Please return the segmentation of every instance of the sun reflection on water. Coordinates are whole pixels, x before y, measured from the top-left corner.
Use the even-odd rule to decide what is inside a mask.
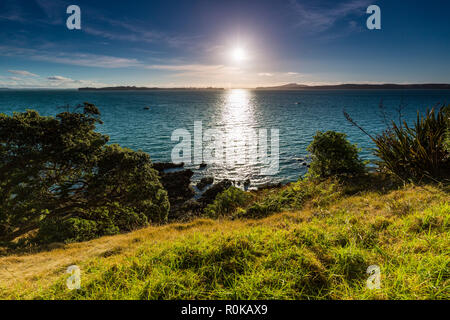
[[[226,126],[235,127],[239,125],[242,126],[248,126],[253,124],[252,114],[251,95],[250,91],[243,89],[234,89],[227,92],[226,93],[225,101],[223,109],[222,119]]]
[[[248,142],[249,132],[256,130],[255,113],[255,108],[252,91],[243,89],[233,89],[225,92],[222,104],[221,111],[220,125],[226,134],[226,148],[225,146],[226,159],[225,170],[226,178],[236,181],[243,181],[253,176],[258,170],[254,163],[249,163],[249,153]]]

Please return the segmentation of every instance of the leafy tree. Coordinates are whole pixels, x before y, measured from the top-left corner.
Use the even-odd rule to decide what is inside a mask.
[[[153,168],[149,156],[142,152],[137,152],[114,145],[106,145],[109,138],[95,131],[96,124],[101,124],[100,113],[94,105],[85,102],[81,112],[63,112],[54,117],[41,116],[38,112],[30,110],[24,113],[14,113],[12,117],[0,113],[0,241],[10,241],[30,231],[55,222],[65,225],[74,219],[81,219],[97,222],[105,217],[91,214],[97,210],[109,213],[108,217],[114,226],[121,218],[111,213],[130,210],[139,215],[144,215],[149,221],[162,222],[166,220],[169,206],[166,192],[161,186],[157,173]],[[117,231],[124,231],[120,226]],[[97,229],[96,234],[102,235]]]
[[[333,176],[352,175],[356,175],[361,174],[364,170],[364,164],[358,156],[358,149],[356,145],[350,143],[346,138],[346,134],[332,131],[322,132],[318,131],[315,136],[312,142],[307,149],[311,154],[312,160],[309,172],[309,175],[313,177],[325,178]]]

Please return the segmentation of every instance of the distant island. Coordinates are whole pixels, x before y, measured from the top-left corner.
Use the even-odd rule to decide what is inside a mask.
[[[424,84],[350,84],[328,85],[308,85],[293,83],[284,85],[267,87],[259,87],[252,89],[262,91],[305,90],[351,90],[390,89],[429,89],[450,90],[450,84],[438,84],[434,83]],[[194,91],[192,90],[204,91],[225,90],[224,88],[206,87],[208,88],[188,87],[177,87],[173,88],[155,87],[118,86],[114,87],[102,87],[98,88],[90,87],[79,88],[78,91],[159,91],[163,90],[168,91]]]
[[[80,88],[77,90],[82,91],[149,91],[160,90],[175,91],[173,90],[179,91],[183,91],[200,90],[198,91],[207,90],[224,90],[224,88],[218,88],[210,87],[204,88],[186,87],[172,88],[150,87],[146,87],[126,86],[119,86],[115,87],[110,87],[94,88],[90,87]]]
[[[284,85],[269,87],[257,87],[256,90],[308,90],[327,89],[334,90],[357,89],[442,89],[446,90],[450,89],[450,84],[385,84],[351,84],[329,85],[320,85],[312,86],[293,83]]]

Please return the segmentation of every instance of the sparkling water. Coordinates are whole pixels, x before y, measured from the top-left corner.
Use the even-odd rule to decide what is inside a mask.
[[[236,165],[232,167],[216,164],[201,169],[197,166],[191,166],[195,170],[194,181],[206,176],[212,176],[218,179],[226,178],[237,181],[250,180],[253,186],[271,183],[294,181],[306,173],[307,168],[302,163],[307,154],[306,148],[317,131],[333,130],[346,133],[350,141],[359,145],[362,159],[374,159],[371,150],[373,144],[370,139],[346,120],[343,114],[343,108],[368,132],[375,135],[381,132],[386,126],[379,107],[381,101],[387,113],[388,120],[393,119],[398,121],[397,108],[402,105],[402,118],[411,124],[416,118],[417,110],[423,112],[428,108],[440,104],[450,102],[450,90],[316,90],[294,91],[262,91],[235,89],[234,90],[150,91],[112,91],[38,90],[0,90],[0,112],[10,114],[14,111],[22,112],[28,109],[36,109],[43,115],[54,115],[66,110],[66,105],[75,106],[84,102],[93,103],[99,108],[104,124],[97,127],[99,131],[110,136],[110,143],[117,143],[124,147],[147,152],[155,162],[171,162],[171,152],[177,142],[170,141],[173,131],[182,128],[187,129],[193,136],[194,121],[202,121],[203,129],[214,128],[238,135],[242,128],[263,129],[279,129],[280,146],[279,173],[274,176],[261,176],[259,164]]]

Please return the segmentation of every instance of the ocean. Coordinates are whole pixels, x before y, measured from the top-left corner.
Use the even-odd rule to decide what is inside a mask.
[[[0,113],[22,112],[28,109],[34,109],[43,115],[55,115],[66,110],[68,106],[75,106],[85,102],[93,103],[99,108],[104,124],[98,126],[96,130],[110,136],[110,142],[136,150],[148,152],[154,162],[171,162],[172,151],[179,141],[172,141],[171,137],[175,130],[184,128],[194,140],[194,122],[201,123],[204,130],[213,129],[232,135],[237,141],[245,130],[267,130],[270,150],[270,130],[279,129],[279,169],[272,175],[262,174],[260,163],[249,161],[235,164],[229,163],[215,163],[203,168],[193,164],[186,166],[195,170],[194,181],[211,175],[218,180],[227,178],[236,181],[250,180],[252,187],[273,183],[295,181],[306,173],[307,168],[303,165],[304,159],[307,155],[306,149],[317,131],[333,130],[346,133],[350,141],[357,144],[361,149],[361,157],[366,160],[375,160],[371,150],[374,146],[370,139],[346,120],[343,114],[344,108],[355,121],[371,134],[375,135],[381,133],[387,127],[378,105],[383,104],[388,120],[399,120],[397,108],[402,105],[402,119],[409,123],[413,123],[417,116],[417,111],[423,112],[436,105],[450,103],[450,90],[315,90],[293,91],[262,91],[239,89],[232,90],[152,91],[88,91],[66,90],[0,90]],[[223,153],[227,152],[225,143]]]

